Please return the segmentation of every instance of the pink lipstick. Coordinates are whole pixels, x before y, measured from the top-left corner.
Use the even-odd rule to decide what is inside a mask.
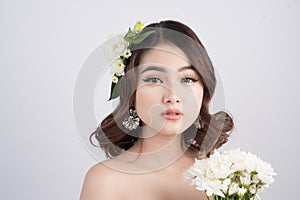
[[[163,117],[168,120],[177,120],[181,118],[183,114],[178,110],[176,109],[169,109],[164,112],[162,114]]]

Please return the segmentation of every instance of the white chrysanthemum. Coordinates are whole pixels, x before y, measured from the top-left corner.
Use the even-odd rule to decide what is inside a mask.
[[[206,184],[202,185],[207,187],[204,188],[206,188],[206,192],[207,196],[212,196],[213,194],[223,197],[225,197],[224,193],[220,190],[222,190],[222,184],[220,180],[214,179],[216,180],[207,180]]]
[[[119,58],[117,59],[112,63],[111,68],[111,72],[112,74],[116,74],[118,76],[123,76],[124,74],[125,65],[123,64],[123,60]]]
[[[256,186],[257,185],[253,184],[249,186],[249,189],[248,189],[251,194],[255,194],[256,192]]]
[[[228,190],[230,183],[231,183],[231,179],[228,178],[223,181],[222,182],[221,190],[226,194]]]
[[[245,186],[247,186],[251,184],[251,177],[249,173],[245,171],[243,171],[239,177],[240,179],[241,184]]]
[[[127,49],[123,52],[122,56],[126,57],[124,58],[129,58],[132,54],[130,50],[131,49]]]
[[[247,154],[245,152],[241,152],[239,149],[236,149],[226,152],[229,158],[231,163],[232,163],[231,167],[232,171],[241,171],[245,169],[249,163],[247,161]]]
[[[256,173],[254,176],[253,174],[252,181],[251,179],[252,183],[258,184],[256,183],[259,183],[259,178]]]
[[[121,34],[116,36],[115,36],[108,40],[105,46],[104,47],[104,52],[106,56],[110,61],[120,57],[126,50],[128,46],[129,45],[127,41],[125,41],[123,36]]]
[[[238,193],[237,191],[238,196],[242,197],[247,191],[247,189],[243,187],[240,188],[239,186],[238,191]]]
[[[231,195],[235,194],[239,191],[238,190],[239,185],[236,183],[234,182],[229,185],[229,189],[228,194]]]
[[[274,182],[273,175],[276,175],[276,173],[274,173],[273,169],[270,164],[269,164],[265,162],[261,161],[261,162],[257,169],[258,174],[257,175],[259,180],[260,180],[264,183],[268,185],[269,184],[273,183]]]
[[[214,161],[211,166],[214,174],[218,179],[223,179],[227,178],[230,174],[234,172],[231,168],[232,163],[227,155],[216,154],[218,155],[215,158],[214,156]]]
[[[113,75],[112,81],[113,83],[117,83],[118,81],[118,77],[114,76]]]
[[[184,176],[185,180],[192,180],[191,184],[196,186],[196,189],[201,190],[206,192],[207,196],[216,195],[223,197],[234,195],[235,197],[242,198],[246,193],[251,194],[256,194],[258,188],[261,189],[274,181],[273,178],[274,172],[270,164],[264,162],[257,156],[253,154],[244,152],[237,149],[223,152],[222,153],[216,152],[207,159],[199,160],[196,159],[194,165],[190,169],[185,172]]]

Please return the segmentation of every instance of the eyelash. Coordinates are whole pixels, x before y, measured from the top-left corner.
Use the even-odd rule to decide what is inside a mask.
[[[149,82],[154,84],[159,83],[156,81],[160,81],[161,84],[162,82],[159,78],[155,77],[150,77],[152,78],[142,79],[146,82]],[[155,81],[154,82],[154,80],[155,80]]]
[[[163,83],[163,81],[156,77],[150,77],[152,78],[142,79],[146,82],[149,82],[154,84],[158,84]],[[184,83],[193,83],[198,81],[199,80],[189,77],[185,77],[181,79],[181,82]],[[190,81],[187,81],[188,80]],[[186,81],[188,82],[185,82]]]
[[[193,83],[198,81],[198,80],[190,77],[186,77],[181,79],[182,80],[189,80],[191,81],[186,83]]]

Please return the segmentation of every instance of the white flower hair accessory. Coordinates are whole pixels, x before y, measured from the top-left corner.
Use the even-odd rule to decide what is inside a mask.
[[[112,61],[110,66],[111,74],[113,74],[111,86],[110,96],[109,100],[116,99],[119,95],[117,91],[116,87],[121,77],[125,75],[125,68],[129,61],[129,59],[132,54],[131,50],[130,49],[133,44],[138,44],[148,37],[151,34],[155,32],[153,31],[148,31],[144,33],[141,33],[144,27],[144,25],[141,21],[137,21],[137,22],[132,30],[130,27],[125,36],[119,35],[114,38],[112,43],[111,44],[106,50],[106,54],[108,58],[108,59]]]

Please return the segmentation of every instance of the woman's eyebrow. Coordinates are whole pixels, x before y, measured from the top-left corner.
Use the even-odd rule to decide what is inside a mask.
[[[191,65],[187,66],[185,66],[178,69],[179,72],[186,70],[195,70],[195,68]]]
[[[154,66],[148,66],[148,67],[144,69],[141,73],[141,74],[146,72],[149,71],[153,71],[151,70],[156,71],[164,72],[165,73],[166,71],[164,67]],[[189,69],[194,70],[195,70],[193,66],[191,65],[187,66],[185,66],[178,69],[178,73],[179,72],[186,70],[191,70]]]
[[[155,71],[166,72],[166,71],[163,67],[153,66],[148,66],[148,67],[144,69],[141,73],[141,74],[146,72],[149,71]]]

